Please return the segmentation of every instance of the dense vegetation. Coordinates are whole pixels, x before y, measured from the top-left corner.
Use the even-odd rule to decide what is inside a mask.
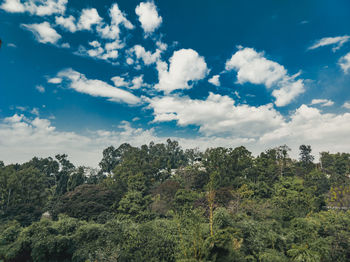
[[[125,143],[117,148],[109,147],[105,149],[98,169],[74,166],[65,155],[58,155],[54,158],[35,158],[24,164],[6,165],[0,162],[0,261],[189,261],[346,261],[350,261],[350,213],[347,209],[350,205],[350,154],[341,153],[333,154],[321,152],[319,164],[315,165],[310,146],[301,145],[299,160],[292,160],[288,154],[290,149],[286,146],[270,149],[255,157],[245,148],[211,148],[202,153],[195,149],[183,151],[176,141],[168,140],[166,144],[149,144],[137,148]]]

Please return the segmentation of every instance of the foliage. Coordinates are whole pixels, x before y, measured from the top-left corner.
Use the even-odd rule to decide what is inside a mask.
[[[287,261],[350,261],[350,154],[321,152],[320,163],[314,163],[311,147],[307,145],[300,146],[300,160],[292,160],[289,155],[290,149],[285,145],[268,149],[255,157],[245,147],[229,148],[210,148],[202,152],[197,149],[183,150],[177,142],[169,139],[164,143],[143,145],[138,148],[125,143],[117,147],[111,146],[105,149],[98,170],[85,167],[75,167],[64,153],[53,158],[34,158],[26,163],[6,165],[0,160],[0,261],[72,261],[80,262],[113,261],[256,261],[262,262]]]

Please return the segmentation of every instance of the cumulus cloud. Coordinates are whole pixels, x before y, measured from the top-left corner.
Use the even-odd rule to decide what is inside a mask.
[[[324,99],[314,99],[311,101],[311,105],[319,105],[323,107],[326,107],[334,105],[334,102],[332,100]]]
[[[153,141],[157,143],[166,141],[166,138],[156,136],[153,129],[146,130],[139,128],[133,128],[130,123],[123,121],[114,131],[100,130],[90,131],[83,135],[82,133],[60,131],[55,128],[50,120],[37,117],[33,118],[26,117],[22,114],[20,115],[17,114],[0,120],[0,142],[2,149],[0,152],[0,159],[7,163],[15,163],[29,161],[33,156],[44,157],[53,156],[60,153],[67,153],[74,164],[97,167],[102,157],[102,153],[103,149],[111,145],[118,146],[123,143],[127,142],[134,146],[139,146]]]
[[[281,65],[273,61],[266,59],[263,52],[258,53],[252,48],[245,48],[241,47],[226,63],[225,67],[227,71],[233,70],[237,71],[237,83],[242,84],[249,82],[255,84],[262,84],[269,88],[273,87],[278,89],[273,90],[272,94],[276,99],[275,104],[278,106],[284,106],[290,103],[295,98],[302,93],[305,92],[304,83],[302,79],[296,80],[299,74],[289,76],[286,69]]]
[[[154,122],[161,122],[176,121],[179,126],[186,126],[195,125],[200,127],[199,130],[207,141],[211,138],[222,138],[222,141],[226,140],[229,146],[229,141],[234,138],[242,144],[248,146],[252,151],[257,153],[269,148],[285,144],[291,147],[294,151],[294,156],[297,157],[299,144],[310,144],[314,148],[314,152],[328,151],[337,152],[350,152],[350,137],[347,135],[350,131],[350,113],[340,114],[323,114],[319,109],[303,105],[293,112],[286,118],[282,116],[269,105],[258,107],[254,107],[246,105],[235,105],[232,99],[225,96],[210,94],[206,100],[194,100],[187,97],[169,97],[155,98],[150,101],[150,106],[154,111]]]
[[[301,144],[310,144],[313,148],[314,152],[328,151],[339,152],[350,152],[350,138],[348,135],[350,131],[350,114],[348,113],[338,115],[334,114],[322,114],[319,109],[306,106],[307,105],[301,105],[291,116],[290,121],[286,122],[275,130],[262,136],[259,140],[261,144],[274,145],[286,144],[295,149]]]
[[[136,7],[135,11],[139,18],[139,20],[141,24],[141,26],[146,34],[146,35],[152,33],[161,25],[162,21],[162,17],[158,15],[157,8],[153,2],[142,2]]]
[[[255,154],[270,148],[285,144],[292,148],[291,156],[298,158],[298,147],[302,144],[310,144],[313,149],[313,153],[317,158],[317,153],[322,151],[341,152],[350,152],[350,139],[348,135],[350,131],[350,113],[340,114],[322,114],[319,109],[303,105],[293,112],[287,121],[271,108],[266,108],[264,114],[259,109],[259,116],[254,119],[255,109],[250,109],[246,106],[237,110],[228,97],[221,97],[217,95],[213,95],[205,101],[192,100],[188,98],[169,98],[171,109],[167,110],[165,105],[157,105],[160,114],[165,114],[164,121],[184,119],[183,125],[199,124],[206,125],[205,116],[198,111],[190,111],[188,119],[184,118],[184,107],[183,103],[178,103],[179,99],[189,102],[192,109],[202,108],[203,103],[213,103],[213,108],[218,111],[212,113],[209,109],[205,112],[214,117],[210,119],[212,125],[226,126],[224,118],[219,112],[226,107],[231,111],[227,119],[229,127],[235,121],[238,126],[232,126],[231,131],[227,136],[203,135],[191,138],[169,137],[178,141],[185,148],[199,147],[201,149],[220,146],[227,147],[245,146]],[[153,141],[157,143],[165,142],[167,137],[158,136],[154,129],[133,128],[129,122],[121,122],[117,130],[99,130],[89,131],[85,133],[67,132],[57,130],[50,120],[37,117],[31,118],[16,114],[0,120],[0,142],[2,149],[0,153],[0,159],[8,163],[24,162],[35,156],[43,157],[52,156],[58,153],[67,153],[75,164],[92,166],[96,167],[102,156],[102,150],[110,145],[118,146],[123,143],[127,142],[135,146],[139,146]],[[182,112],[177,116],[166,116],[171,111]],[[265,129],[260,118],[271,122]],[[198,120],[190,119],[193,112]],[[223,106],[218,101],[226,100]],[[249,118],[244,122],[246,113]],[[159,104],[161,101],[154,100]]]
[[[348,53],[344,56],[340,58],[338,63],[339,65],[342,69],[345,74],[347,74],[349,72],[350,66],[350,52]]]
[[[350,109],[350,102],[345,102],[343,105],[344,108],[349,109]]]
[[[88,9],[83,9],[80,16],[77,26],[79,30],[91,30],[91,27],[94,25],[101,23],[102,19],[95,8],[90,8]]]
[[[26,1],[23,3],[19,0],[6,0],[1,4],[0,8],[6,11],[7,12],[15,13],[19,13],[28,12],[33,15],[44,16],[55,14],[62,14],[65,12],[67,3],[68,3],[68,0],[32,0]]]
[[[143,144],[147,144],[152,141],[156,143],[165,143],[168,137],[163,137],[157,136],[154,129],[133,128],[130,123],[125,121],[121,122],[117,129],[112,131],[104,130],[99,130],[91,131],[84,135],[80,133],[72,132],[66,132],[57,130],[50,120],[37,117],[33,119],[20,115],[16,115],[0,120],[0,141],[3,150],[0,151],[0,159],[7,163],[22,163],[29,160],[34,156],[43,157],[53,156],[57,154],[67,153],[70,159],[77,165],[83,165],[97,167],[99,162],[102,158],[102,150],[109,146],[113,145],[117,147],[121,144],[127,142],[134,146],[139,146]],[[178,137],[171,137],[171,139],[179,141],[184,148],[193,148],[197,147],[204,149],[209,146],[237,146],[250,141],[243,139],[238,139],[232,138],[228,139],[216,137],[200,137],[191,139]]]
[[[119,8],[118,4],[114,3],[116,4],[113,4],[109,11],[109,16],[110,14],[111,21],[110,25],[106,24],[100,24],[97,28],[97,30],[101,37],[107,39],[119,39],[120,29],[120,25],[122,25],[126,28],[129,29],[133,29],[134,27],[131,22],[127,19],[125,15]]]
[[[65,29],[73,33],[77,31],[76,20],[71,14],[69,17],[62,17],[64,16],[55,17],[55,23]]]
[[[116,87],[126,87],[130,84],[127,81],[126,82],[124,77],[116,76],[114,77],[111,78],[111,79]]]
[[[61,37],[61,35],[57,33],[55,29],[53,29],[49,23],[45,21],[45,22],[38,24],[22,24],[23,27],[28,30],[32,32],[35,36],[37,41],[41,43],[47,43],[56,44],[57,42]]]
[[[257,107],[253,107],[246,105],[235,105],[235,101],[229,97],[211,93],[206,100],[199,100],[186,97],[167,96],[158,98],[153,98],[149,100],[149,106],[154,112],[154,122],[159,122],[176,121],[179,126],[195,125],[200,127],[199,131],[206,135],[230,134],[243,137],[250,136],[249,138],[256,137],[279,126],[283,121],[283,117],[273,108],[272,104]]]
[[[141,87],[148,86],[148,84],[145,84],[143,80],[143,75],[139,75],[141,76],[135,76],[131,81],[127,80],[123,77],[117,76],[111,78],[111,79],[116,87],[126,87],[130,89],[140,89]]]
[[[146,51],[144,47],[140,45],[136,45],[128,50],[129,55],[134,55],[136,59],[136,61],[142,60],[145,65],[150,65],[155,63],[160,60],[161,54],[163,50],[157,48],[155,52],[153,53],[149,52],[151,51]],[[132,61],[135,62],[135,60]]]
[[[119,55],[119,51],[118,50],[124,47],[124,44],[119,41],[120,40],[116,40],[113,42],[109,42],[104,45],[104,48],[102,45],[99,41],[95,40],[90,42],[89,41],[89,45],[93,48],[89,49],[88,49],[82,46],[80,46],[78,52],[77,50],[76,54],[84,56],[88,56],[93,58],[105,60],[110,62],[117,59]]]
[[[20,0],[6,0],[1,4],[0,8],[6,11],[6,12],[15,13],[21,13],[26,11],[25,7],[24,6],[21,2]]]
[[[216,86],[220,86],[220,75],[215,75],[211,77],[208,81],[210,83]]]
[[[157,64],[159,82],[155,85],[155,89],[161,90],[167,93],[171,92],[178,89],[188,89],[192,88],[192,82],[200,80],[206,77],[209,72],[207,65],[203,57],[201,56],[195,51],[191,49],[180,49],[182,50],[175,51],[172,56],[169,60],[170,64],[169,67],[166,62],[159,61]]]
[[[100,80],[90,79],[86,78],[86,76],[72,69],[63,70],[57,74],[57,77],[68,81],[68,87],[78,92],[86,94],[97,97],[105,97],[110,101],[117,102],[121,102],[129,104],[136,104],[140,102],[140,99],[131,93],[129,92],[113,86],[105,82]]]
[[[310,50],[325,46],[331,45],[335,47],[332,48],[333,53],[334,52],[341,48],[345,43],[349,41],[350,37],[350,36],[346,35],[342,36],[332,37],[328,37],[322,38],[316,41],[313,45],[308,48]]]
[[[139,89],[144,86],[148,86],[144,83],[143,79],[143,75],[139,75],[141,76],[135,76],[131,82],[130,90],[131,89]]]

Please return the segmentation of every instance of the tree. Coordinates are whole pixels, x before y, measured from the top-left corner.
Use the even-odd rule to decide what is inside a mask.
[[[67,191],[67,186],[70,175],[74,170],[74,165],[68,160],[68,156],[65,154],[59,154],[55,156],[58,161],[60,166],[60,170],[56,178],[57,183],[56,190],[56,195],[60,196],[61,195],[65,194]]]
[[[100,168],[101,168],[101,172],[111,173],[111,172],[121,161],[121,150],[116,149],[112,146],[109,147],[103,150],[103,157],[99,164]]]
[[[311,155],[311,152],[312,150],[310,145],[302,145],[299,147],[300,153],[300,160],[302,167],[306,168],[307,172],[311,170],[313,168],[313,164],[314,156]]]
[[[128,191],[123,197],[119,203],[118,211],[124,214],[128,215],[137,220],[141,220],[149,216],[149,206],[151,199],[150,195],[146,195],[147,189],[145,183],[145,178],[142,172],[137,174],[129,177],[128,182]]]
[[[72,173],[69,178],[67,184],[67,191],[73,191],[77,186],[81,185],[85,182],[86,178],[84,174],[84,167],[79,167],[76,172]]]
[[[68,192],[58,199],[56,204],[51,211],[55,217],[56,216],[61,213],[69,215],[71,217],[78,218],[84,220],[97,220],[102,213],[107,212],[113,212],[112,208],[113,204],[118,203],[120,199],[114,191],[110,190],[102,185],[84,184],[77,187],[72,191]]]
[[[47,179],[45,175],[41,173],[36,169],[32,167],[17,170],[12,166],[8,166],[0,170],[0,201],[2,209],[2,215],[0,212],[0,218],[5,219],[15,219],[25,225],[28,225],[40,217],[46,201],[47,193],[46,189]]]

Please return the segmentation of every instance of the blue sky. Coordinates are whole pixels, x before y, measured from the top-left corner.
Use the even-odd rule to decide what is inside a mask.
[[[103,148],[127,142],[137,146],[151,141],[164,142],[168,137],[179,140],[182,147],[245,146],[255,154],[269,148],[285,144],[292,148],[291,156],[297,157],[299,144],[311,144],[315,155],[322,151],[350,151],[350,91],[350,36],[349,1],[276,1],[140,1],[2,0],[0,4],[0,36],[2,43],[0,55],[0,158],[7,163],[27,161],[34,155],[43,157],[67,152],[74,163],[96,166],[101,157]]]

